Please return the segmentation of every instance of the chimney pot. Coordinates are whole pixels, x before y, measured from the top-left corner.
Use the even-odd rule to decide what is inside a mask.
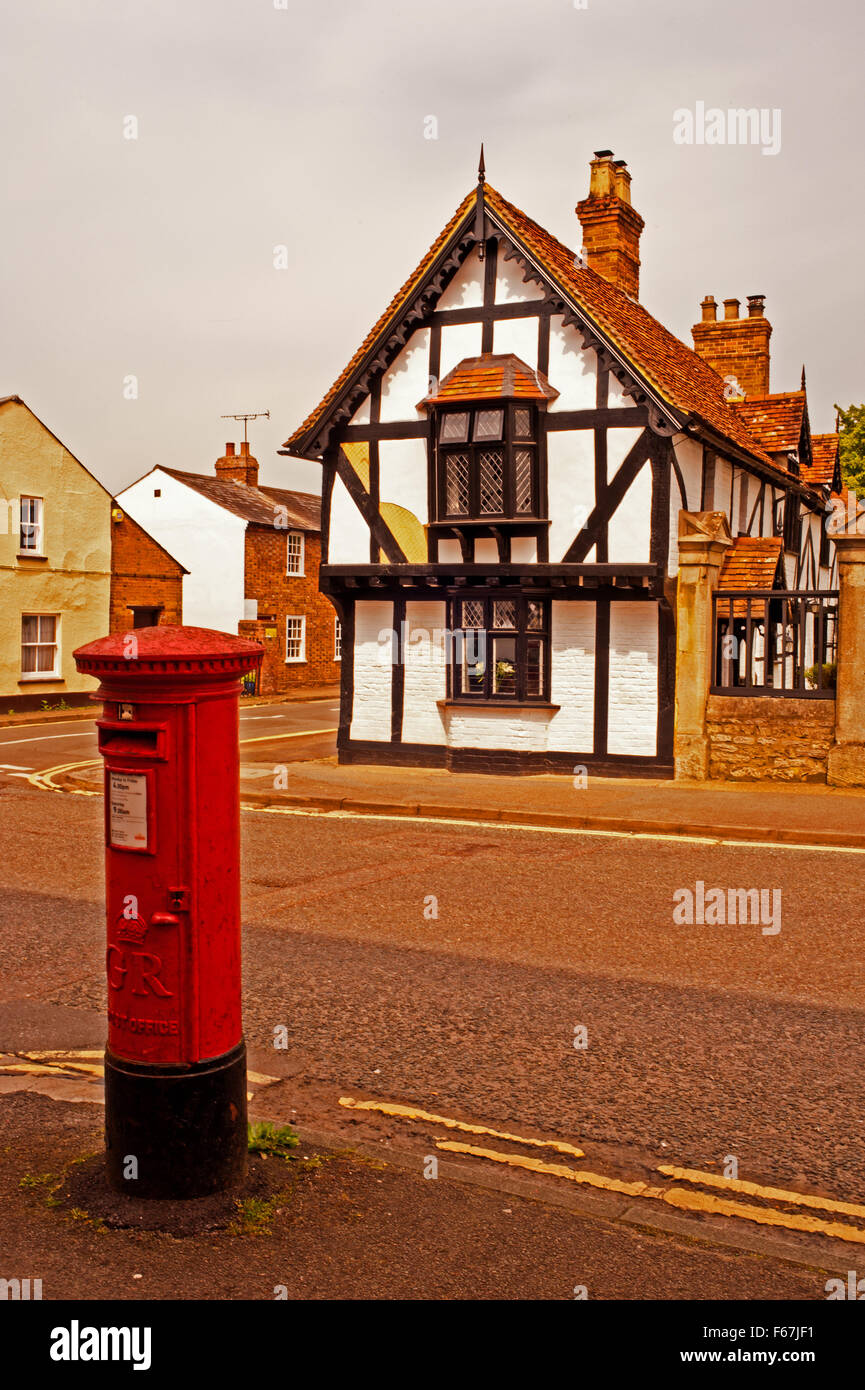
[[[240,445],[240,452],[242,456],[247,456],[249,452],[249,445],[248,441],[243,441]]]
[[[579,203],[576,210],[581,224],[588,267],[636,300],[639,293],[639,242],[644,223],[631,204],[630,186],[631,176],[624,160],[613,161],[611,150],[595,150],[590,169],[590,184],[588,196]]]
[[[235,452],[235,444],[232,442],[227,442],[225,446],[226,457],[233,457]]]
[[[748,316],[739,317],[740,300],[733,298],[723,300],[724,314],[720,323],[716,317],[717,306],[713,296],[707,294],[701,303],[702,320],[692,326],[694,349],[721,378],[734,378],[746,399],[760,398],[770,394],[770,340],[772,328],[763,311],[764,295],[748,295]]]

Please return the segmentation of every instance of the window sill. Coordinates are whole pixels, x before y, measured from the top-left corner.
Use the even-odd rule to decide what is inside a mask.
[[[304,571],[290,571],[286,573],[286,578],[290,579],[306,577]]]
[[[557,712],[562,706],[547,701],[539,700],[520,701],[515,699],[497,698],[486,699],[480,698],[454,698],[436,701],[437,705],[441,708],[455,708],[464,709],[469,708],[498,709],[502,708],[511,709],[515,708],[524,710],[537,709],[549,712]]]
[[[307,658],[303,657],[304,658],[286,658],[284,664],[308,664]]]
[[[65,683],[65,679],[59,674],[38,673],[33,675],[23,675],[18,678],[18,684],[55,683]]]
[[[47,554],[29,551],[19,551],[17,554],[17,560],[31,560],[45,562],[48,560]]]

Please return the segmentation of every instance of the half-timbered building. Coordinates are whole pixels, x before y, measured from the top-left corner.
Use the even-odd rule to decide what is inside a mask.
[[[815,588],[832,580],[824,510],[836,477],[815,470],[804,390],[782,398],[769,395],[769,334],[762,296],[750,296],[746,318],[731,299],[720,322],[710,295],[691,350],[638,303],[641,219],[631,204],[629,170],[604,150],[592,160],[589,196],[578,205],[583,250],[576,255],[486,183],[482,160],[478,181],[315,410],[289,438],[282,452],[323,462],[321,584],[342,617],[342,706],[338,749],[342,761],[426,764],[464,770],[566,771],[578,764],[609,774],[672,775],[675,661],[674,602],[680,511],[724,511],[733,537],[767,538],[791,585],[804,575]]]

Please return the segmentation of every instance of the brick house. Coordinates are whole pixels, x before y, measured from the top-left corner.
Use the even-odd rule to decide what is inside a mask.
[[[455,770],[571,773],[577,764],[604,775],[673,776],[677,655],[676,602],[681,514],[721,514],[743,562],[762,550],[783,584],[828,592],[836,581],[835,547],[827,530],[830,496],[839,484],[831,437],[814,452],[805,390],[770,394],[769,325],[762,295],[749,295],[746,317],[733,298],[719,321],[714,297],[706,295],[690,349],[639,304],[641,218],[631,203],[631,174],[607,149],[591,161],[589,192],[577,205],[582,250],[578,255],[486,183],[483,159],[472,189],[311,414],[290,435],[282,452],[322,463],[322,588],[340,609],[344,631],[339,749],[340,761],[438,766]],[[762,582],[766,566],[743,565],[742,575]]]
[[[183,621],[182,596],[183,577],[188,571],[114,502],[111,511],[111,574],[109,608],[109,632],[114,632],[166,623],[180,625]]]
[[[263,643],[265,652],[258,684],[259,694],[277,694],[299,687],[329,686],[340,681],[340,626],[333,604],[318,591],[321,548],[319,496],[259,484],[259,462],[249,454],[248,444],[227,443],[225,454],[216,461],[214,475],[196,474],[159,465],[119,494],[118,503],[183,564],[183,615],[186,623],[255,638]]]

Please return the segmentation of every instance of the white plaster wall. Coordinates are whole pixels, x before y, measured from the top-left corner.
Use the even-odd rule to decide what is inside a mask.
[[[654,755],[657,750],[658,680],[658,608],[655,602],[615,602],[610,607],[608,750],[610,754]]]
[[[380,416],[382,422],[391,422],[405,420],[415,421],[426,418],[424,412],[419,412],[416,407],[429,393],[429,350],[430,328],[415,330],[402,349],[382,380]]]
[[[610,563],[648,563],[650,556],[652,482],[650,462],[645,462],[610,519],[608,526],[608,554]],[[630,449],[642,433],[641,429],[629,428],[625,429],[611,429],[607,431],[607,480],[612,480]]]
[[[370,531],[358,508],[339,477],[335,477],[331,505],[328,564],[370,563]]]
[[[494,325],[493,338],[493,351],[497,354],[514,354],[535,371],[538,365],[539,317],[532,317],[497,321]]]
[[[476,248],[469,252],[463,264],[437,302],[435,307],[440,310],[481,306],[483,302],[484,268]]]
[[[439,563],[447,564],[462,563],[462,552],[458,541],[454,539],[446,539],[440,540],[438,552],[439,558]]]
[[[442,379],[465,358],[479,356],[481,352],[482,338],[482,325],[478,322],[465,324],[445,324],[441,330],[440,376]]]
[[[624,391],[611,370],[608,380],[608,392],[606,405],[610,408],[626,408],[634,406],[634,402],[630,396],[625,395]]]
[[[678,511],[682,509],[690,511],[700,511],[702,484],[702,446],[692,439],[681,437],[674,440],[675,455],[685,485],[686,497],[684,503],[680,499],[679,486],[674,474],[671,480],[671,507],[676,517],[676,531],[678,526]]]
[[[478,538],[475,543],[474,558],[474,562],[480,564],[498,564],[498,547],[496,541],[490,538]]]
[[[511,558],[513,563],[537,563],[537,542],[535,538],[530,536],[521,537],[517,536],[512,538],[511,545]]]
[[[547,746],[547,730],[550,718],[550,711],[528,707],[494,710],[489,707],[475,709],[467,706],[450,706],[447,712],[448,744],[453,747],[531,751],[544,751]]]
[[[784,552],[784,570],[786,582],[786,587],[790,589],[794,588],[796,583],[796,557],[793,553]]]
[[[593,349],[583,349],[582,338],[571,325],[564,327],[562,316],[552,316],[550,326],[550,346],[548,380],[561,394],[548,406],[549,412],[594,408],[596,403],[597,381],[597,357]]]
[[[393,631],[393,603],[385,601],[357,601],[355,609],[354,675],[354,699],[350,735],[352,739],[388,742],[391,736],[392,687],[393,660],[391,643],[385,636]]]
[[[560,561],[580,528],[584,525],[595,504],[594,479],[594,430],[552,431],[547,435],[549,512],[550,516],[549,554],[551,563]],[[594,561],[595,551],[594,545],[586,559],[589,564]]]
[[[682,499],[675,470],[671,470],[670,489],[670,516],[668,574],[675,575],[678,570],[678,538],[679,514],[681,510],[700,511],[702,487],[702,446],[688,438],[679,438],[674,441],[674,452],[685,487],[685,498]]]
[[[426,442],[422,439],[382,440],[379,444],[379,462],[380,496],[382,501],[396,503],[412,512],[422,524],[426,524],[428,517],[427,494],[427,457]]]
[[[446,698],[446,605],[442,602],[411,601],[406,604],[406,636],[402,741],[408,743],[445,745],[446,741],[444,712],[436,703]]]
[[[716,455],[714,477],[714,500],[710,509],[724,512],[727,516],[729,522],[731,522],[730,508],[732,483],[732,467],[728,461]],[[733,528],[731,523],[731,532]]]
[[[562,706],[552,717],[549,727],[548,748],[555,751],[592,752],[594,741],[594,684],[595,662],[596,606],[593,601],[552,601],[552,620],[551,701]]]
[[[348,423],[353,425],[370,424],[370,397],[368,394],[363,400]]]
[[[527,301],[536,301],[543,298],[543,290],[536,283],[523,281],[522,270],[517,259],[505,260],[505,246],[500,244],[498,251],[496,276],[495,303],[500,304]]]
[[[237,635],[237,623],[244,617],[245,580],[243,576],[246,522],[160,469],[156,469],[121,492],[117,499],[120,506],[190,572],[183,577],[183,616],[185,624],[209,628]],[[153,497],[155,488],[161,491],[161,497]]]

